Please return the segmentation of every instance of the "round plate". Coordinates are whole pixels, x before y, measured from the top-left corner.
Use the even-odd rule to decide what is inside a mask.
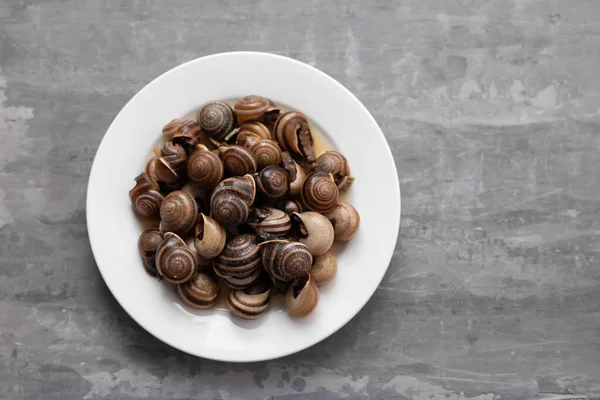
[[[185,63],[161,75],[137,93],[117,115],[101,142],[91,170],[87,196],[87,220],[90,242],[99,269],[107,285],[117,300],[130,316],[146,330],[164,342],[182,351],[205,358],[234,362],[247,362],[277,358],[303,350],[333,334],[358,313],[375,291],[386,271],[394,251],[400,220],[400,191],[393,157],[382,133],[372,116],[354,95],[339,83],[321,71],[293,59],[265,53],[236,52],[208,56]],[[249,94],[258,94],[269,98],[279,105],[302,112],[348,160],[355,180],[349,190],[347,201],[354,205],[361,215],[361,226],[357,235],[340,249],[338,255],[338,274],[332,282],[322,287],[319,306],[308,318],[294,320],[280,307],[274,306],[260,319],[253,321],[240,320],[224,310],[195,310],[182,305],[169,285],[152,278],[144,271],[137,249],[137,241],[143,227],[131,208],[128,192],[134,185],[134,179],[143,169],[154,147],[160,141],[162,127],[173,118],[189,115],[209,100],[239,98]]]

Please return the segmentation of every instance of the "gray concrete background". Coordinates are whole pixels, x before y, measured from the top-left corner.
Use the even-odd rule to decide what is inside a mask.
[[[600,1],[560,0],[279,1],[233,2],[224,1],[0,0],[0,396],[12,399],[187,399],[365,399],[463,400],[534,399],[568,400],[600,396],[600,77]],[[232,50],[261,50],[294,57],[322,69],[352,90],[372,112],[386,135],[396,160],[403,196],[403,216],[399,244],[385,280],[362,312],[337,334],[304,352],[276,361],[244,365],[225,364],[198,359],[169,348],[145,332],[125,314],[104,285],[89,248],[85,219],[85,190],[94,153],[110,121],[129,98],[147,82],[177,64],[206,54]]]

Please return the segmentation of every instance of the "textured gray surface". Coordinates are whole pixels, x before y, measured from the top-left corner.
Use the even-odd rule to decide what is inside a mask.
[[[464,399],[485,400],[539,398],[562,400],[600,396],[600,178],[600,29],[598,0],[451,0],[308,2],[267,0],[235,4],[223,1],[177,1],[175,5],[152,1],[1,0],[0,5],[0,338],[0,396],[17,399],[180,399],[193,397],[211,399]],[[385,133],[395,157],[403,192],[403,219],[398,247],[384,282],[363,311],[337,334],[301,354],[266,363],[234,365],[196,359],[169,348],[146,333],[127,316],[107,290],[97,270],[88,243],[85,220],[85,191],[92,158],[106,128],[122,105],[149,80],[181,62],[211,53],[230,50],[261,50],[287,55],[317,66],[350,88],[370,109]]]

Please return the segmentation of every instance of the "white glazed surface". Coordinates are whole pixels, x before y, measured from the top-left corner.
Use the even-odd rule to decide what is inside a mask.
[[[190,61],[161,75],[137,93],[122,109],[107,131],[98,149],[90,175],[87,197],[87,220],[90,242],[99,269],[107,285],[117,300],[130,316],[146,330],[164,342],[182,351],[205,358],[235,362],[248,362],[277,358],[306,349],[333,334],[358,313],[375,291],[386,271],[394,251],[400,220],[400,192],[395,165],[385,138],[372,116],[354,95],[332,78],[317,69],[295,60],[266,53],[238,52],[218,54]],[[271,98],[274,102],[304,113],[348,160],[355,180],[350,189],[347,199],[361,214],[361,228],[356,236],[338,251],[338,274],[332,282],[322,287],[319,306],[309,317],[296,321],[285,313],[272,310],[256,321],[243,321],[222,310],[196,311],[183,305],[169,285],[152,278],[143,270],[136,243],[143,227],[131,209],[128,193],[160,137],[162,127],[173,118],[187,115],[209,100],[238,98],[250,94],[257,94]]]

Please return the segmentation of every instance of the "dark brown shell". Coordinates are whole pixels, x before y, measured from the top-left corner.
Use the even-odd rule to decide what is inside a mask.
[[[220,182],[215,188],[212,194],[210,206],[211,212],[211,216],[221,224],[227,226],[237,226],[243,224],[248,217],[249,208],[254,201],[256,193],[256,185],[253,178],[249,175],[244,176],[228,178]]]
[[[144,268],[145,268],[148,273],[154,276],[158,274],[156,267],[155,258],[157,249],[163,239],[163,236],[159,229],[153,228],[143,231],[138,240],[138,249],[142,258]]]
[[[135,178],[136,184],[132,190],[129,193],[130,198],[134,211],[140,215],[146,217],[150,217],[158,215],[160,210],[161,205],[164,199],[164,197],[159,191],[157,184],[145,173],[142,173]]]
[[[193,277],[197,270],[197,261],[192,253],[187,247],[184,241],[177,235],[171,232],[166,232],[164,236],[163,240],[158,247],[156,254],[156,264],[159,275],[170,283],[179,284],[185,282]]]
[[[289,191],[289,184],[288,175],[284,169],[278,166],[268,166],[261,171],[258,175],[255,175],[257,187],[260,193],[270,199],[279,199],[285,197]]]
[[[214,278],[207,273],[199,272],[196,275],[186,282],[178,285],[177,290],[179,296],[184,303],[191,307],[195,308],[204,309],[212,307],[215,303],[218,297],[220,289]]]
[[[184,135],[194,137],[196,136],[192,133],[195,131],[199,131],[200,129],[197,123],[191,120],[183,118],[177,118],[179,119],[174,119],[164,126],[162,130],[162,134],[167,138],[172,138],[178,135]]]
[[[250,277],[255,274],[261,265],[261,254],[256,235],[248,234],[243,234],[234,237],[228,241],[225,247],[221,253],[215,260],[213,265],[216,274],[222,277],[227,281],[228,278],[235,278],[239,280]],[[250,286],[256,278],[248,281],[246,287]],[[241,282],[237,281],[236,286],[241,286]]]
[[[195,186],[204,189],[212,189],[223,179],[224,173],[224,167],[220,158],[215,154],[203,146],[198,146],[191,154],[188,160],[187,173],[189,180]]]
[[[350,169],[346,158],[340,153],[336,151],[328,151],[319,155],[317,159],[317,169],[324,172],[331,173],[339,190],[345,189],[350,180]]]
[[[304,205],[309,210],[321,213],[326,213],[332,210],[338,202],[339,196],[339,191],[335,183],[331,174],[320,171],[316,171],[307,176],[302,186],[301,193],[301,197]]]
[[[227,176],[241,176],[255,172],[257,168],[257,164],[252,152],[244,147],[235,145],[226,148],[222,151],[221,158],[223,162],[225,170]]]
[[[287,240],[272,240],[260,244],[262,252],[262,260],[265,270],[273,277],[279,280],[285,281],[289,281],[305,275],[311,268],[313,259],[312,255],[308,247],[301,243]]]
[[[160,228],[161,232],[172,232],[184,236],[192,231],[196,224],[198,213],[198,207],[194,198],[186,192],[182,191],[174,191],[165,197],[161,205],[160,212],[161,219]]]
[[[223,141],[226,136],[237,126],[237,119],[233,110],[228,104],[217,101],[206,103],[198,112],[197,119],[203,131],[207,133],[212,138],[219,141]]]
[[[282,154],[281,150],[276,142],[271,140],[264,139],[256,142],[250,149],[256,161],[258,171],[261,170],[268,166],[273,165],[278,166],[282,161]]]
[[[292,152],[299,155],[303,156],[306,160],[308,164],[314,164],[316,160],[314,152],[312,135],[309,126],[308,121],[305,115],[296,111],[291,111],[280,115],[274,125],[274,134],[277,141],[283,150]]]

